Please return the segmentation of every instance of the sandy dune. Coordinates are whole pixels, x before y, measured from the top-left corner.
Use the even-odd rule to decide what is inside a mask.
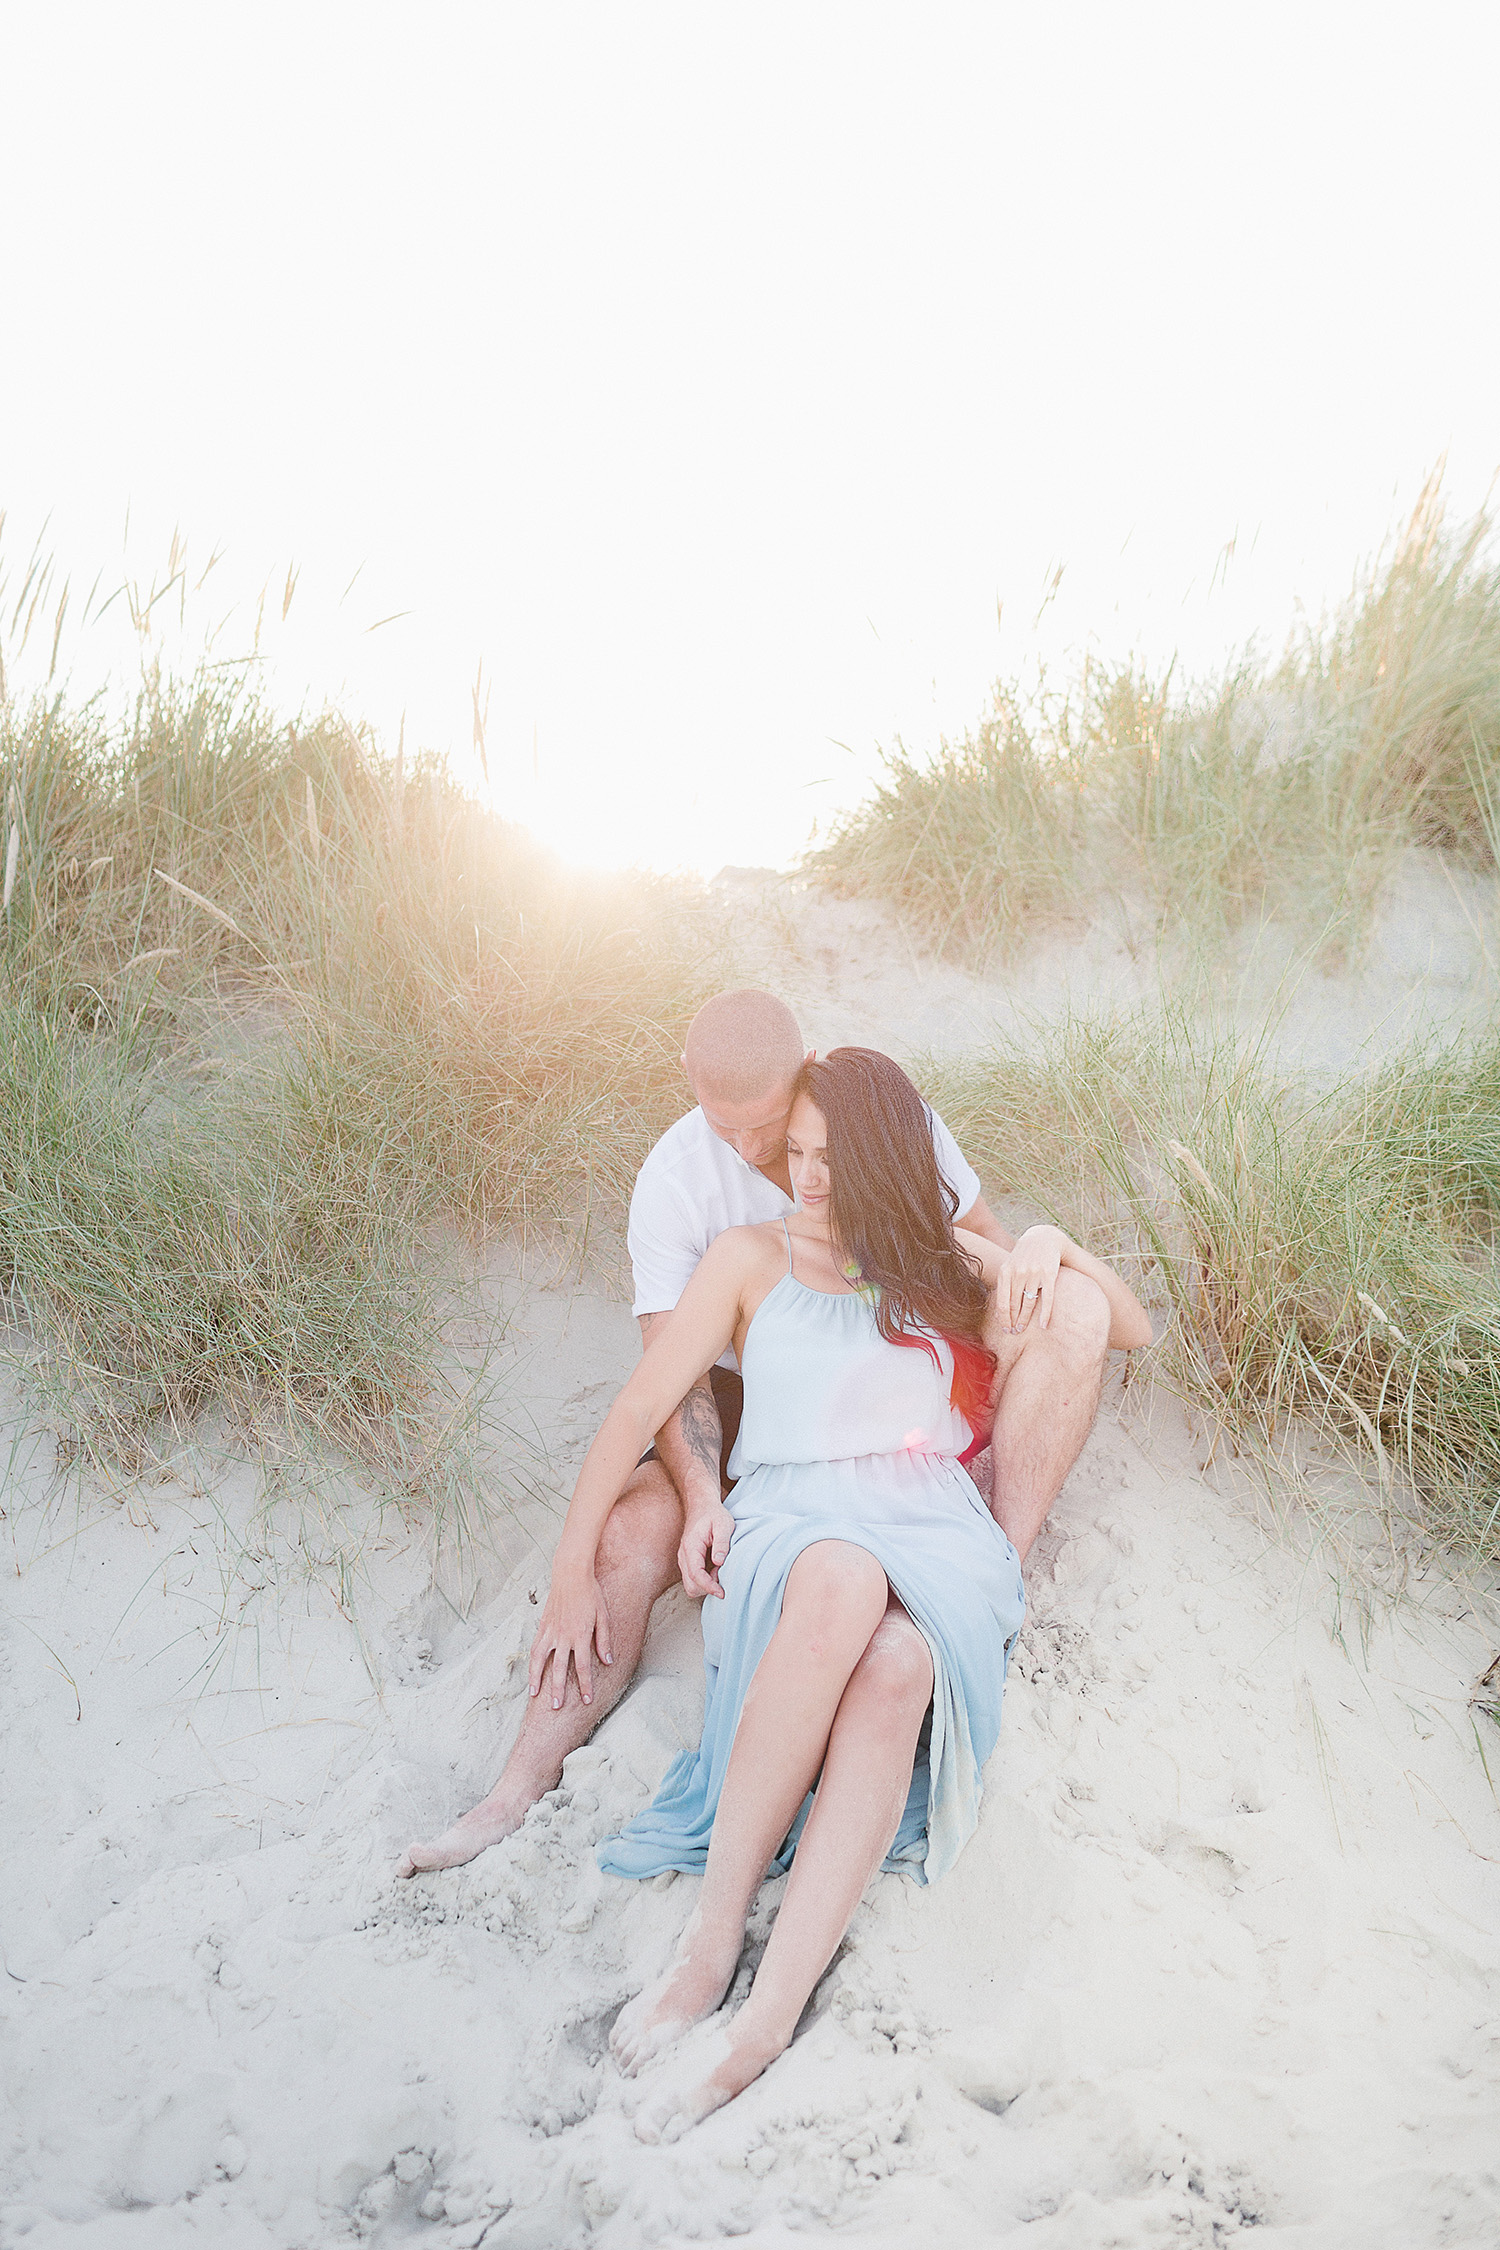
[[[513,1733],[554,1514],[537,1498],[465,1577],[433,1570],[424,1527],[344,1493],[370,1533],[352,1581],[319,1543],[317,1492],[289,1477],[278,1507],[306,1530],[297,1568],[245,1550],[265,1468],[181,1461],[183,1480],[116,1493],[58,1474],[51,1437],[10,1393],[0,1423],[9,1558],[1,1648],[8,1834],[0,1917],[7,2106],[0,2132],[3,2250],[315,2250],[350,2242],[535,2250],[705,2241],[975,2244],[1018,2237],[1038,2250],[1255,2240],[1286,2250],[1423,2250],[1500,2241],[1499,1734],[1468,1698],[1500,1643],[1494,1591],[1419,1570],[1395,1609],[1264,1521],[1177,1408],[1142,1379],[1114,1391],[1029,1567],[1030,1609],[979,1833],[950,1879],[929,1891],[879,1878],[793,2049],[743,2098],[672,2149],[642,2147],[603,2045],[614,2010],[663,1959],[692,1902],[690,1878],[637,1888],[598,1875],[592,1847],[652,1789],[702,1707],[696,1613],[680,1595],[661,1604],[638,1685],[515,1837],[458,1873],[395,1883],[397,1849],[473,1800]],[[1004,1021],[1019,992],[915,962],[868,916],[743,883],[748,956],[774,962],[812,1037],[960,1045]],[[558,1493],[636,1343],[608,1258],[582,1278],[497,1257],[486,1287],[511,1318],[500,1348],[521,1433],[493,1440]],[[1342,999],[1344,1045],[1481,1005],[1487,968],[1462,916],[1403,929],[1411,960]],[[1333,997],[1312,986],[1287,1034],[1313,1054]],[[1056,999],[1045,962],[1018,997]]]

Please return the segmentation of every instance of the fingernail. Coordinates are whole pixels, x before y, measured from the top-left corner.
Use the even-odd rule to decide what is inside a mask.
[[[605,1655],[603,1660],[606,1665],[612,1665],[613,1660],[611,1655]]]

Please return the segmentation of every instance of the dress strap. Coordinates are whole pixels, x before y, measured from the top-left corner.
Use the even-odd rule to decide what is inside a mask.
[[[788,1275],[794,1275],[793,1258],[791,1239],[787,1222],[784,1216],[781,1221],[786,1239],[788,1264]]]

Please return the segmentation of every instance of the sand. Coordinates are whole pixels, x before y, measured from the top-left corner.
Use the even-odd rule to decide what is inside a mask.
[[[216,1455],[212,1432],[173,1463],[179,1480],[109,1487],[59,1468],[52,1436],[14,1385],[0,1397],[7,1558],[1,1649],[7,1838],[0,1915],[6,2103],[0,2134],[0,2245],[39,2250],[315,2250],[346,2242],[528,2250],[718,2241],[928,2245],[1024,2239],[1031,2250],[1226,2243],[1242,2232],[1278,2250],[1500,2242],[1500,1730],[1469,1698],[1500,1643],[1497,1591],[1418,1558],[1393,1604],[1368,1496],[1345,1476],[1346,1530],[1365,1563],[1278,1526],[1264,1496],[1140,1371],[1106,1406],[1028,1567],[1030,1608],[977,1836],[944,1884],[877,1878],[792,2050],[743,2098],[670,2149],[642,2146],[604,2042],[615,2009],[661,1964],[695,1897],[690,1877],[633,1887],[598,1874],[592,1848],[650,1792],[702,1710],[697,1614],[680,1594],[660,1605],[637,1685],[515,1837],[460,1872],[396,1883],[394,1859],[487,1787],[519,1719],[527,1648],[568,1475],[636,1345],[609,1244],[587,1269],[500,1249],[483,1278],[504,1385],[490,1421],[498,1468],[534,1486],[487,1551],[435,1568],[427,1525],[359,1490]],[[1109,964],[1107,933],[1003,986],[912,960],[878,917],[742,878],[747,947],[800,1005],[810,1036],[961,1046],[1060,989],[1096,991]],[[1292,1032],[1318,1058],[1318,1011],[1335,1011],[1344,1047],[1479,1005],[1487,966],[1456,915],[1359,994],[1312,991]],[[293,1557],[255,1535],[255,1513],[277,1477],[279,1521],[302,1535]],[[323,1518],[334,1504],[366,1533],[355,1570],[341,1569]]]

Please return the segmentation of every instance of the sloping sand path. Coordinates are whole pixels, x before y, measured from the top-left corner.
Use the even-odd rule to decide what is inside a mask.
[[[978,1837],[941,1887],[878,1880],[792,2051],[739,2102],[669,2150],[638,2144],[604,2043],[614,2010],[663,1959],[692,1902],[688,1878],[638,1889],[598,1875],[592,1845],[642,1800],[698,1721],[697,1616],[680,1596],[661,1605],[638,1685],[517,1835],[466,1869],[400,1886],[389,1873],[400,1845],[473,1800],[515,1728],[551,1516],[526,1508],[490,1560],[471,1614],[434,1585],[422,1532],[387,1513],[351,1586],[318,1548],[312,1502],[302,1570],[251,1571],[241,1547],[260,1497],[257,1470],[125,1493],[58,1482],[50,1441],[10,1399],[0,1436],[9,1559],[1,1651],[8,1837],[0,1909],[7,2103],[0,2135],[3,2250],[315,2250],[350,2242],[536,2250],[724,2240],[918,2245],[1022,2240],[1040,2250],[1255,2240],[1281,2250],[1490,2245],[1500,2238],[1499,1733],[1468,1696],[1498,1646],[1493,1600],[1433,1569],[1390,1611],[1259,1526],[1251,1503],[1202,1474],[1203,1436],[1145,1382],[1113,1394],[1029,1568],[1031,1607]],[[627,1307],[611,1284],[497,1264],[492,1278],[548,1480],[558,1491],[636,1345]],[[884,979],[893,1047],[974,1036],[975,982],[863,946],[852,994],[833,972],[852,909],[767,906],[793,920],[782,980],[816,1040],[876,1035]]]

